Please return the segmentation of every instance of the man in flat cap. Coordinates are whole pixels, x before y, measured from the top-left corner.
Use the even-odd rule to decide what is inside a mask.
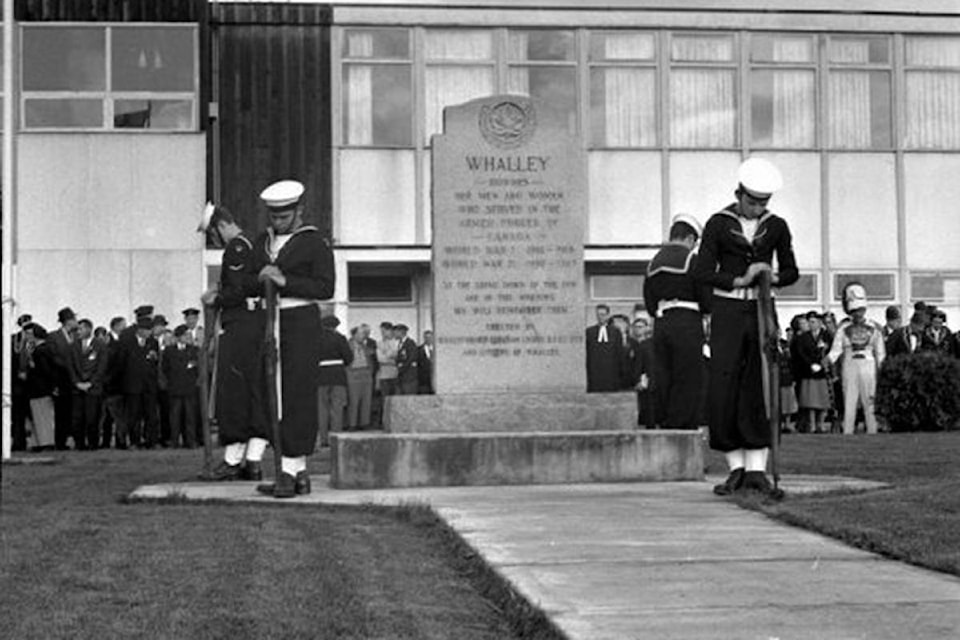
[[[711,360],[708,390],[708,417],[711,447],[725,454],[730,471],[728,480],[714,488],[717,495],[728,495],[742,488],[770,494],[773,488],[766,475],[767,459],[773,436],[768,423],[763,392],[762,357],[760,350],[758,304],[758,278],[763,271],[769,273],[773,287],[790,286],[799,278],[788,224],[766,208],[770,198],[782,185],[782,176],[774,165],[760,158],[748,158],[738,169],[739,184],[735,192],[735,201],[711,217],[705,226],[694,272],[700,282],[712,288],[710,343]]]
[[[278,380],[266,382],[277,386],[280,432],[280,442],[274,444],[281,454],[281,473],[274,483],[259,486],[258,490],[278,498],[287,498],[311,492],[310,479],[307,470],[307,456],[314,451],[318,430],[317,398],[320,324],[321,317],[319,302],[333,297],[335,278],[332,249],[316,227],[304,223],[302,198],[305,188],[298,181],[284,180],[268,186],[260,195],[269,212],[269,227],[254,243],[261,265],[260,281],[270,281],[276,286],[278,315],[277,326],[279,359],[277,370]]]
[[[662,427],[673,429],[691,429],[699,426],[704,371],[703,350],[704,338],[702,313],[709,312],[710,291],[694,278],[693,271],[697,257],[694,250],[701,234],[701,224],[692,216],[681,214],[674,218],[669,233],[669,241],[654,257],[650,263],[644,283],[644,299],[648,312],[655,317],[653,342],[655,355],[658,404],[662,413]]]
[[[260,266],[253,244],[230,211],[222,206],[207,205],[199,230],[218,237],[224,249],[219,284],[202,295],[202,303],[219,310],[221,330],[217,350],[217,377],[215,408],[220,443],[224,446],[224,458],[218,466],[202,475],[204,479],[214,481],[247,480],[258,481],[262,479],[261,461],[268,443],[268,428],[263,391],[264,380],[263,355],[265,320],[261,296],[261,285],[258,278]]]
[[[58,311],[59,330],[50,335],[56,366],[56,386],[54,399],[55,415],[55,449],[60,450],[67,450],[67,443],[72,434],[73,404],[72,352],[78,325],[76,315],[70,307],[65,307]]]

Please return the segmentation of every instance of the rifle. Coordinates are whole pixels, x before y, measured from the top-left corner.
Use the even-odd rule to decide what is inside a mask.
[[[215,415],[215,402],[218,370],[219,314],[212,306],[203,304],[204,328],[199,360],[199,375],[200,387],[199,392],[200,412],[204,452],[204,461],[202,477],[209,476],[212,471],[213,459],[213,449],[211,425]],[[211,357],[213,361],[212,380],[209,374]]]
[[[780,474],[779,469],[780,439],[780,395],[779,346],[778,325],[772,293],[771,273],[762,271],[759,278],[758,317],[763,386],[765,403],[771,436],[771,471],[773,479],[774,497],[779,498],[783,495],[779,487]]]
[[[280,423],[282,408],[282,384],[278,369],[279,357],[279,328],[276,284],[268,278],[264,283],[266,310],[264,362],[266,378],[266,389],[267,407],[273,441],[274,452],[275,482],[279,482],[281,474],[281,456]]]

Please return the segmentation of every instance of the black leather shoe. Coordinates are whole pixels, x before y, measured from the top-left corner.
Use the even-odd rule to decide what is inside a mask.
[[[727,479],[722,483],[714,486],[713,491],[716,495],[723,496],[728,496],[740,489],[744,481],[745,473],[743,468],[740,468],[732,470]]]
[[[296,495],[305,495],[311,493],[311,480],[307,471],[301,471],[296,475],[294,488]]]
[[[743,479],[742,490],[745,492],[754,492],[773,499],[778,500],[782,499],[784,495],[783,491],[774,487],[764,472],[760,471],[746,472]]]
[[[208,472],[204,472],[200,474],[201,480],[218,482],[223,481],[234,481],[240,479],[241,469],[241,464],[231,465],[222,460],[215,468]]]
[[[247,481],[263,481],[263,475],[260,461],[253,461],[247,460],[241,465],[240,474],[240,479]]]
[[[256,488],[258,492],[280,499],[291,498],[297,494],[296,489],[296,480],[294,476],[286,473],[281,473],[277,482],[258,485]]]

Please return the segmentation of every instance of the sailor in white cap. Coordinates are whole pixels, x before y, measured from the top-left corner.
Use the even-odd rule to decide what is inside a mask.
[[[837,329],[828,357],[831,363],[835,363],[842,357],[842,376],[844,409],[843,422],[843,433],[849,435],[854,433],[858,403],[863,406],[867,434],[877,434],[878,428],[874,407],[877,373],[885,357],[885,346],[882,334],[882,328],[875,323],[866,319],[867,299],[864,287],[859,282],[850,282],[843,288],[841,300],[844,311],[849,315]]]
[[[697,256],[694,250],[702,232],[700,222],[688,214],[680,214],[673,219],[669,232],[669,241],[658,252],[650,263],[644,283],[644,299],[648,313],[655,317],[653,341],[655,369],[653,377],[661,415],[662,427],[674,429],[693,429],[699,427],[704,371],[703,346],[704,342],[703,313],[709,311],[710,291],[694,278],[693,269]]]
[[[235,218],[226,207],[207,204],[198,231],[214,235],[224,249],[218,286],[210,289],[200,297],[204,305],[216,308],[219,313],[220,334],[218,339],[215,396],[215,408],[220,442],[224,447],[224,458],[218,466],[201,474],[201,478],[209,481],[262,480],[261,462],[268,442],[268,425],[263,391],[264,377],[262,354],[265,319],[260,297],[261,285],[258,278],[261,265],[252,244]]]
[[[710,342],[711,370],[708,388],[707,409],[711,448],[724,453],[731,472],[727,480],[713,489],[719,495],[728,495],[742,488],[771,494],[773,488],[765,473],[772,434],[766,417],[759,335],[757,278],[763,272],[770,272],[773,287],[790,286],[799,277],[787,222],[766,209],[770,198],[783,184],[782,176],[775,166],[765,159],[749,158],[738,169],[739,184],[735,192],[736,201],[711,217],[704,228],[695,273],[700,282],[712,288]]]
[[[311,489],[306,457],[314,451],[318,430],[318,411],[317,398],[319,377],[321,320],[319,302],[333,297],[335,281],[333,254],[328,242],[315,226],[304,224],[302,198],[305,187],[297,181],[286,180],[269,185],[260,195],[269,212],[269,227],[254,243],[263,266],[259,274],[260,281],[272,280],[278,292],[279,327],[279,385],[278,402],[281,443],[274,443],[281,456],[281,473],[274,483],[258,486],[258,490],[278,498],[287,498],[308,493]]]

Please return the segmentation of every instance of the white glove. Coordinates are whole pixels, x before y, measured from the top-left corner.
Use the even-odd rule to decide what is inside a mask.
[[[821,365],[817,364],[813,364],[812,366],[811,364],[811,371],[814,373],[820,373],[823,369]]]

